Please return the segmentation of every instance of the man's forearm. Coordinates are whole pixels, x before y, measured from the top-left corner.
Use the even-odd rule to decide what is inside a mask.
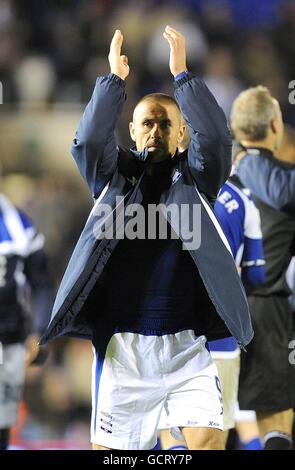
[[[200,190],[210,197],[215,198],[220,188],[229,176],[231,167],[231,137],[223,111],[218,105],[215,99],[202,80],[192,76],[192,74],[188,74],[175,82],[176,89],[175,96],[178,102],[189,129],[191,140],[188,151],[188,161],[191,172]]]
[[[191,129],[199,134],[199,139],[208,141],[223,140],[227,142],[231,139],[229,130],[227,124],[226,118],[223,111],[219,106],[214,97],[202,80],[189,73],[174,82],[176,87],[175,96],[184,117]]]
[[[125,83],[121,78],[111,73],[109,75],[98,78],[95,87],[92,97],[85,110],[78,127],[74,144],[85,143],[92,145],[98,145],[103,146],[106,141],[108,136],[113,133],[120,114],[122,109],[123,104],[126,98]]]
[[[72,153],[81,174],[86,181],[94,197],[96,197],[103,185],[113,172],[116,165],[116,145],[114,135],[114,131],[122,109],[126,97],[125,88],[125,82],[119,77],[113,74],[108,74],[110,75],[98,78],[96,84],[92,97],[86,108],[84,113],[80,121],[76,136],[72,145]]]
[[[109,56],[108,56],[111,72],[108,76],[98,77],[92,97],[86,108],[81,120],[72,145],[72,154],[76,162],[82,176],[86,181],[94,198],[98,196],[104,186],[112,175],[115,169],[117,161],[117,152],[114,134],[115,128],[121,112],[123,104],[126,98],[125,87],[125,78],[129,75],[128,57],[120,54],[123,41],[123,34],[117,29],[111,41]]]

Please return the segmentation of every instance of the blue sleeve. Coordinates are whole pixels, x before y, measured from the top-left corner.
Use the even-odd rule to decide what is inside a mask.
[[[253,267],[248,267],[243,269],[241,274],[241,278],[244,286],[246,287],[263,285],[265,281],[265,270],[264,266],[251,266]]]
[[[241,159],[237,169],[238,175],[244,186],[250,189],[253,194],[265,203],[276,209],[288,212],[292,215],[295,215],[295,169],[288,169],[282,168],[279,164],[268,158],[256,155],[247,155]]]
[[[121,112],[126,97],[125,88],[125,82],[119,77],[113,74],[97,78],[96,85],[92,97],[86,108],[82,117],[72,145],[72,154],[76,162],[82,176],[86,181],[93,196],[96,198],[113,174],[116,168],[118,155],[114,134],[115,128]]]
[[[35,227],[32,221],[27,215],[27,214],[20,209],[17,209],[19,216],[21,220],[22,224],[25,229],[34,228],[36,228]]]
[[[211,198],[215,198],[220,188],[227,179],[231,170],[231,138],[224,113],[217,103],[214,97],[202,80],[192,76],[189,72],[182,78],[175,81],[176,92],[175,97],[179,105],[184,118],[188,126],[191,139],[188,151],[188,162],[190,170],[199,190]]]
[[[244,237],[244,249],[241,264],[242,271],[241,276],[244,285],[249,286],[262,285],[265,281],[265,262],[263,248],[263,243],[261,238],[255,239]]]

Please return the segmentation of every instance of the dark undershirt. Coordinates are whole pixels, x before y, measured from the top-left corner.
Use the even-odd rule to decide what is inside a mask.
[[[195,288],[197,280],[197,269],[189,253],[182,249],[182,242],[178,239],[171,239],[170,224],[168,230],[168,239],[146,239],[138,239],[130,240],[126,238],[120,241],[111,257],[105,270],[106,301],[104,312],[104,320],[116,326],[118,331],[131,331],[135,332],[164,334],[173,333],[186,329],[193,329],[195,310]],[[158,172],[157,177],[145,176],[142,182],[141,188],[143,195],[142,205],[146,209],[148,203],[158,204],[161,193],[169,183],[170,173],[168,164],[167,171],[162,173]],[[147,214],[145,226],[147,228]]]

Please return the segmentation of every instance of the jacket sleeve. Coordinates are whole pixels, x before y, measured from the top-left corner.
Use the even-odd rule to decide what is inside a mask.
[[[175,97],[179,105],[184,118],[188,126],[191,139],[188,151],[188,162],[190,170],[199,190],[203,192],[211,198],[216,198],[218,191],[227,179],[230,173],[231,167],[231,138],[224,113],[217,103],[214,97],[202,80],[194,77],[189,73],[187,76],[175,81],[176,90]]]
[[[125,87],[125,82],[119,77],[113,74],[97,78],[96,85],[92,97],[86,108],[82,117],[72,145],[72,153],[81,174],[87,183],[94,198],[98,197],[99,194],[114,172],[117,164],[118,152],[116,145],[114,133],[116,125],[126,98]]]
[[[295,169],[290,169],[284,168],[274,161],[261,155],[247,155],[242,158],[237,167],[238,175],[244,186],[250,189],[253,194],[265,203],[276,209],[284,211],[294,216],[295,214]]]

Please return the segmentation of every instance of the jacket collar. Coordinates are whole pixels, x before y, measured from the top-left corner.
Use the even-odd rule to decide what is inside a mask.
[[[280,166],[281,168],[288,169],[294,169],[294,164],[281,160],[275,157],[275,156],[271,150],[265,148],[261,148],[247,147],[245,149],[248,155],[255,155],[264,157],[275,162],[277,166]]]
[[[141,152],[137,151],[135,147],[129,149],[120,149],[119,157],[118,162],[118,168],[120,173],[129,181],[134,185],[145,170],[148,159],[148,149],[146,148]],[[171,160],[170,164],[171,170],[177,165],[180,159],[183,154],[178,152],[178,149],[174,156]],[[159,170],[159,177],[161,173],[168,171],[167,170],[167,162],[157,163]]]
[[[142,161],[145,161],[147,159],[148,155],[148,149],[146,146],[143,151],[140,152],[136,150],[136,148],[135,146],[131,148],[130,151],[136,158]]]

